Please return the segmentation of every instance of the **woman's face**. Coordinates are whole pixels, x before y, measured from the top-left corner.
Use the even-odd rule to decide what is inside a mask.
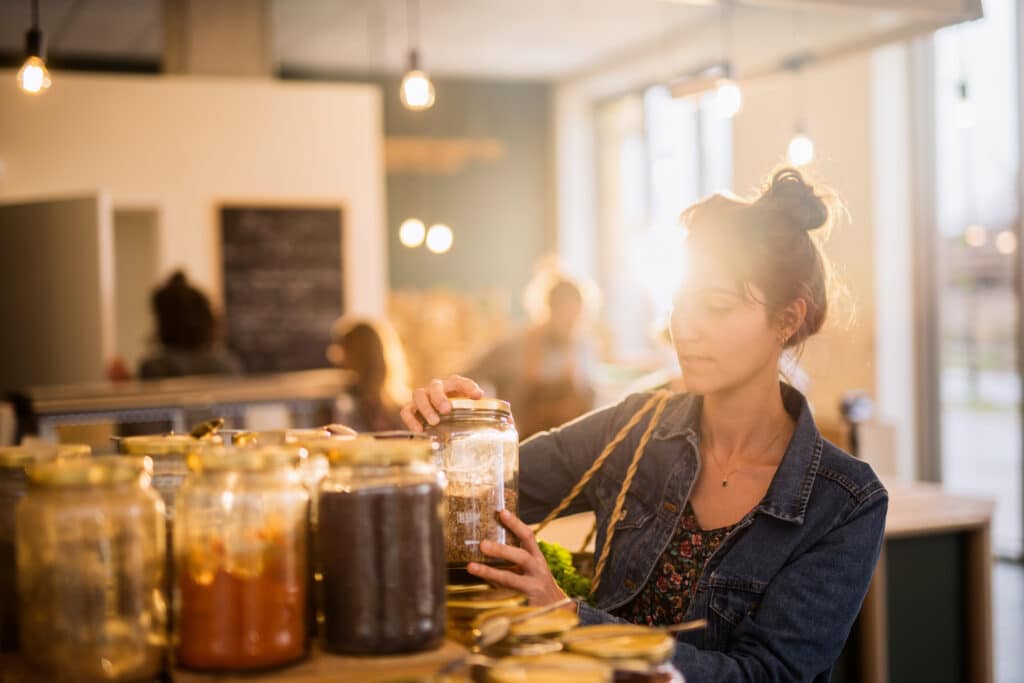
[[[734,389],[765,372],[776,374],[782,345],[779,341],[779,329],[771,323],[761,290],[751,287],[752,297],[738,290],[734,278],[710,259],[691,253],[686,279],[675,296],[671,322],[672,335],[687,392],[703,395]]]

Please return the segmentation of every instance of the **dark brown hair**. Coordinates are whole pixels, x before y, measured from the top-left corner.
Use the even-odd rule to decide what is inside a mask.
[[[188,282],[184,273],[177,270],[163,285],[152,294],[151,303],[157,322],[157,335],[163,345],[170,348],[189,350],[201,349],[210,346],[214,340],[216,331],[216,322],[210,302],[206,295]]]
[[[827,237],[836,216],[842,209],[835,194],[827,188],[811,185],[797,169],[783,168],[776,172],[755,199],[747,200],[716,194],[692,206],[683,213],[683,220],[689,231],[687,250],[709,256],[735,277],[737,290],[755,301],[752,286],[762,290],[768,315],[773,318],[795,300],[804,299],[807,311],[803,324],[785,342],[785,347],[798,347],[823,327],[829,308],[829,292],[835,280],[832,268],[819,243]]]

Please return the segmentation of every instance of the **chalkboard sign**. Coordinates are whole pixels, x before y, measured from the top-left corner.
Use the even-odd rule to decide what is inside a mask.
[[[328,366],[325,352],[330,340],[330,326],[343,311],[341,257],[342,213],[340,208],[264,207],[222,206],[220,212],[223,266],[225,329],[228,345],[240,355],[248,373],[286,372]]]

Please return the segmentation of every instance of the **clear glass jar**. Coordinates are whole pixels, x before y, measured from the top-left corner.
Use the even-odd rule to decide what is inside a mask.
[[[21,650],[28,661],[52,680],[74,683],[137,681],[151,679],[163,669],[166,640],[166,606],[163,591],[165,545],[163,503],[149,484],[149,459],[113,457],[49,461],[28,466],[29,489],[17,508],[17,554]]]
[[[448,508],[447,526],[447,563],[452,583],[465,581],[465,566],[470,562],[498,565],[505,564],[485,555],[479,549],[480,541],[487,540],[518,546],[517,538],[499,522],[498,512],[507,509],[518,515],[518,435],[513,423],[509,403],[495,399],[451,399],[452,412],[441,417],[440,423],[429,430],[440,446],[438,453],[439,465],[445,477],[445,496]]]
[[[38,443],[27,446],[0,447],[0,651],[16,651],[18,647],[18,607],[15,550],[15,511],[18,503],[28,489],[28,481],[25,470],[28,465],[63,458],[86,457],[92,453],[90,447],[83,444],[58,444]]]
[[[317,544],[323,618],[319,641],[323,650],[343,654],[390,654],[434,649],[443,643],[445,632],[445,553],[443,496],[429,441],[420,439],[386,440],[363,436],[339,443],[331,454],[331,471],[320,485]]]
[[[190,458],[192,473],[178,492],[174,537],[175,572],[174,621],[176,663],[183,667],[202,670],[241,671],[277,667],[305,657],[308,641],[306,612],[308,584],[307,558],[309,498],[297,471],[298,449],[286,447],[246,448],[207,446]]]

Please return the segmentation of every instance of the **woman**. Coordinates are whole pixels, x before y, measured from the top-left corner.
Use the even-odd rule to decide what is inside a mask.
[[[829,204],[796,170],[778,172],[760,196],[751,203],[716,195],[690,208],[684,216],[689,229],[686,279],[675,300],[671,332],[688,390],[658,403],[661,413],[639,419],[564,514],[593,510],[598,520],[596,550],[600,559],[619,493],[635,452],[644,449],[620,510],[593,606],[577,604],[582,624],[618,621],[664,624],[705,617],[709,623],[703,631],[680,636],[674,663],[690,681],[827,681],[864,598],[881,547],[888,495],[870,468],[822,439],[802,394],[778,380],[780,357],[785,349],[798,348],[822,327],[828,306],[826,261],[810,232],[830,224]],[[609,443],[652,397],[636,395],[521,444],[520,511],[525,522],[537,522],[554,508]],[[472,564],[468,571],[485,580],[525,592],[532,604],[546,605],[562,597],[526,524],[505,511],[501,519],[522,540],[522,549],[486,542],[480,550],[518,565],[516,572]],[[481,396],[472,380],[454,377],[417,390],[402,414],[410,429],[420,429],[419,417],[432,424],[450,408],[449,395]]]
[[[334,421],[357,431],[385,431],[402,429],[402,420],[399,414],[402,404],[408,397],[407,371],[404,353],[396,332],[386,321],[355,317],[341,317],[332,326],[333,343],[327,349],[328,360],[352,374],[352,381],[335,403]]]
[[[586,307],[583,286],[551,266],[543,266],[527,288],[527,304],[534,322],[526,329],[488,351],[468,372],[477,381],[491,386],[497,394],[517,406],[516,420],[520,435],[526,438],[537,432],[557,426],[583,414],[593,407],[592,377],[596,361],[582,332]]]
[[[158,348],[140,362],[138,375],[142,379],[156,379],[197,375],[237,375],[242,373],[242,364],[235,355],[218,342],[218,321],[207,296],[189,282],[183,272],[177,270],[150,298],[157,325]]]

